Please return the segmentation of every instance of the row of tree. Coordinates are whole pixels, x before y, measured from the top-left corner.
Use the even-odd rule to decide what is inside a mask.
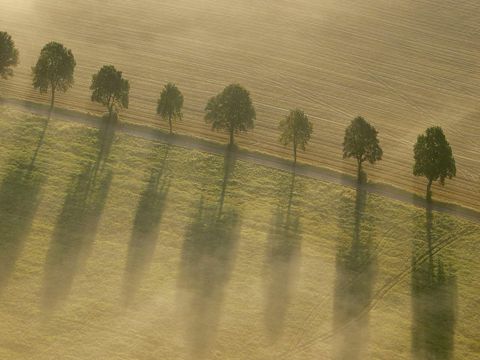
[[[239,84],[230,84],[221,93],[209,99],[205,108],[205,121],[215,130],[229,133],[229,146],[233,146],[235,134],[253,129],[256,113],[248,91]],[[418,136],[414,149],[414,160],[413,175],[418,176],[425,176],[427,180],[427,200],[431,200],[431,186],[434,181],[439,181],[443,186],[446,178],[451,178],[456,175],[456,168],[452,150],[441,127],[430,127],[425,133]],[[36,65],[32,67],[33,87],[42,93],[51,92],[49,120],[54,106],[55,96],[58,91],[65,92],[74,84],[74,71],[76,64],[72,51],[58,42],[50,42],[42,48]],[[354,158],[357,162],[358,182],[364,178],[362,164],[366,161],[372,164],[382,159],[383,153],[378,137],[378,131],[362,117],[355,117],[345,131],[343,149],[343,158]],[[113,65],[105,65],[92,77],[91,90],[91,100],[105,106],[108,112],[107,122],[112,123],[116,119],[119,111],[123,108],[128,108],[130,84]],[[294,108],[279,124],[280,136],[279,141],[285,146],[292,146],[294,164],[296,164],[298,148],[305,150],[313,132],[313,125],[303,110]],[[168,83],[161,92],[157,107],[157,113],[163,120],[168,121],[170,134],[172,133],[173,121],[181,119],[184,98],[181,92],[175,84]],[[14,74],[12,68],[18,64],[18,52],[10,35],[5,32],[0,32],[0,76],[6,79]]]

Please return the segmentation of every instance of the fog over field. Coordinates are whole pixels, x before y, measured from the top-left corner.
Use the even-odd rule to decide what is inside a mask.
[[[215,360],[478,360],[480,356],[480,260],[480,1],[474,0],[0,0],[0,38],[3,52],[15,55],[3,30],[12,36],[21,58],[12,78],[0,79],[0,360]],[[55,95],[55,111],[47,111],[51,94],[41,94],[32,85],[32,70],[44,45],[53,41],[41,64],[60,64],[65,76]],[[442,187],[433,175],[433,202],[425,198],[427,166],[457,174]],[[247,129],[256,110],[255,129],[239,134],[211,131],[227,120]],[[432,128],[437,145],[416,136],[433,126],[441,126],[453,150],[454,162],[440,128]],[[40,87],[46,72],[42,66],[34,66],[35,84]],[[298,163],[292,159],[292,144],[298,145],[295,130],[300,132]],[[425,177],[413,177],[413,147],[416,142],[416,167]],[[352,151],[358,139],[369,144],[358,153]],[[167,113],[179,115],[170,131]],[[379,148],[374,131],[361,116],[378,129]],[[68,86],[74,68],[74,86]]]
[[[385,153],[384,160],[369,171],[370,179],[391,183],[409,190],[424,193],[424,181],[412,177],[412,148],[417,135],[427,127],[436,124],[442,126],[453,148],[458,170],[456,179],[448,182],[447,187],[433,189],[437,198],[480,210],[480,141],[480,115],[478,101],[480,94],[480,69],[478,64],[480,4],[475,0],[369,1],[328,0],[316,1],[191,1],[115,0],[107,1],[3,0],[0,21],[3,28],[12,34],[22,56],[13,81],[1,82],[5,96],[47,101],[31,88],[30,70],[42,46],[50,40],[60,41],[73,50],[77,61],[75,86],[67,93],[58,96],[57,105],[98,113],[102,110],[90,102],[89,86],[92,74],[104,64],[113,63],[131,82],[131,105],[121,116],[122,120],[150,124],[160,123],[155,116],[156,100],[163,85],[168,81],[175,82],[185,95],[184,120],[178,126],[178,132],[225,141],[225,134],[212,133],[202,119],[206,100],[232,82],[238,82],[250,90],[257,112],[255,132],[240,137],[239,144],[248,148],[286,156],[290,153],[278,143],[277,123],[292,107],[304,108],[315,125],[309,152],[300,154],[300,160],[342,171],[354,173],[354,164],[340,159],[344,128],[355,115],[362,115],[378,128]]]
[[[478,261],[480,225],[454,216],[401,203],[362,190],[328,183],[236,159],[236,153],[210,154],[134,137],[119,131],[113,134],[70,121],[52,120],[33,167],[32,160],[45,119],[0,106],[0,335],[0,358],[16,360],[89,359],[208,359],[303,360],[317,359],[350,360],[391,359],[414,360],[436,359],[455,360],[476,360],[480,350],[478,304],[480,265]]]

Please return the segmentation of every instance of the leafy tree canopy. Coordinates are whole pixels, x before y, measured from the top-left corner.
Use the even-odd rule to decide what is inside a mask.
[[[246,131],[254,127],[254,121],[256,113],[251,100],[249,92],[239,84],[230,84],[223,91],[214,97],[210,98],[205,109],[206,113],[205,117],[205,121],[212,125],[212,130],[227,130],[230,135],[230,144],[233,144],[233,134]]]
[[[343,158],[348,158],[352,157],[356,158],[358,163],[360,164],[365,161],[368,161],[373,164],[374,163],[382,158],[383,152],[379,144],[379,141],[377,137],[378,131],[362,117],[357,116],[346,129],[343,144]]]
[[[53,93],[58,90],[65,92],[67,90],[73,85],[74,81],[73,75],[76,64],[72,51],[66,48],[61,44],[57,42],[50,42],[43,47],[36,64],[32,69],[33,81],[33,87],[43,93],[45,93],[50,88]]]
[[[0,31],[0,76],[4,79],[13,76],[13,71],[10,67],[15,67],[18,63],[18,51],[15,47],[14,42],[11,37],[7,32]]]
[[[451,147],[446,138],[441,127],[435,126],[427,129],[425,133],[418,136],[416,144],[414,146],[414,158],[415,162],[413,170],[413,174],[416,176],[425,176],[430,182],[439,180],[442,185],[444,185],[445,179],[454,177],[456,174],[456,166]]]
[[[279,128],[281,132],[280,139],[281,143],[286,146],[293,142],[295,147],[298,146],[303,150],[310,139],[313,131],[313,127],[312,123],[308,120],[308,116],[304,112],[304,110],[296,109],[291,111],[280,123]]]
[[[297,147],[299,147],[303,150],[310,139],[313,131],[313,126],[304,111],[299,109],[291,110],[291,111],[284,119],[280,121],[279,128],[281,132],[280,139],[279,138],[280,143],[286,146],[292,143],[293,144],[294,162],[296,162],[297,152]]]
[[[158,103],[157,108],[157,113],[165,120],[169,120],[170,132],[172,132],[172,119],[182,119],[182,113],[181,111],[183,106],[184,98],[180,90],[172,83],[168,83],[164,88],[161,93]]]
[[[111,116],[113,111],[120,108],[128,108],[129,100],[129,91],[130,89],[129,80],[123,79],[121,71],[117,71],[113,65],[104,65],[99,71],[98,73],[93,75],[90,90],[92,90],[91,100],[106,106]]]

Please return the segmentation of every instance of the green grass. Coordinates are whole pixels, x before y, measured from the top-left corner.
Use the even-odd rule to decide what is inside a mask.
[[[441,213],[433,213],[369,194],[235,160],[234,154],[224,157],[173,147],[117,133],[112,134],[76,124],[51,120],[36,160],[32,161],[44,120],[6,108],[0,108],[0,247],[0,358],[10,359],[283,359],[354,358],[377,359],[427,359],[475,359],[480,351],[480,326],[478,306],[480,266],[478,259],[480,226]]]

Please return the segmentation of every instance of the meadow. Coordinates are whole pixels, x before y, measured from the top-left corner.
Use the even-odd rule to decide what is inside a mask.
[[[0,359],[362,359],[476,359],[480,351],[478,308],[480,262],[479,224],[376,196],[362,190],[339,186],[238,160],[233,151],[221,156],[175,147],[113,131],[52,119],[40,148],[38,144],[45,119],[5,107],[0,107],[0,228]]]
[[[212,133],[203,120],[203,111],[207,100],[232,82],[238,82],[250,90],[258,114],[255,131],[238,138],[242,147],[286,157],[291,153],[278,143],[277,123],[291,108],[302,107],[314,122],[314,135],[307,152],[299,154],[301,161],[351,174],[355,174],[355,163],[342,160],[341,147],[345,127],[356,115],[362,115],[378,129],[385,154],[383,161],[368,171],[371,180],[387,183],[424,195],[425,181],[412,176],[412,149],[416,136],[432,125],[442,125],[453,148],[458,170],[457,177],[444,187],[434,186],[436,199],[457,203],[476,210],[480,209],[479,111],[480,81],[477,50],[480,46],[478,22],[479,1],[429,0],[386,1],[382,0],[299,0],[273,1],[183,0],[153,1],[115,0],[109,1],[3,0],[0,18],[2,28],[12,34],[20,51],[21,61],[12,80],[0,82],[3,96],[43,102],[49,101],[32,90],[30,73],[42,46],[53,39],[72,49],[78,62],[75,87],[57,98],[58,106],[98,114],[102,111],[90,101],[89,87],[92,75],[104,64],[114,64],[132,84],[130,109],[121,115],[122,120],[166,128],[155,116],[156,101],[163,85],[168,81],[175,82],[185,95],[184,121],[175,125],[178,132],[221,141],[227,139],[223,133]]]

